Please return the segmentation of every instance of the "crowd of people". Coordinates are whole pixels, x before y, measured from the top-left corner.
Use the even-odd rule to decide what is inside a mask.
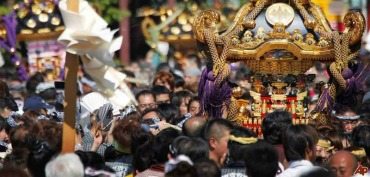
[[[263,138],[257,137],[256,133],[245,127],[237,125],[222,117],[209,117],[203,112],[197,93],[197,84],[202,69],[200,61],[194,56],[189,56],[183,67],[174,68],[165,63],[159,65],[153,75],[151,84],[145,87],[133,82],[126,83],[135,95],[137,105],[130,105],[121,110],[117,111],[111,103],[104,104],[97,109],[86,113],[82,111],[81,105],[77,108],[75,148],[76,152],[62,154],[63,90],[48,82],[45,73],[37,73],[30,77],[25,84],[11,77],[3,79],[0,83],[0,177],[72,177],[97,176],[106,177],[121,176],[156,177],[235,177],[239,176],[260,177],[332,177],[369,176],[368,170],[370,159],[370,133],[369,114],[363,109],[359,112],[350,106],[336,105],[333,114],[316,114],[308,124],[293,124],[291,114],[283,110],[276,110],[266,115],[262,123]],[[88,94],[95,91],[94,82],[83,72],[79,76],[78,100]],[[368,96],[370,89],[370,77],[363,83],[368,92],[361,100],[363,105],[370,104]],[[131,77],[137,75],[132,67],[122,71]],[[243,77],[238,72],[235,77]],[[244,81],[248,78],[238,78]]]

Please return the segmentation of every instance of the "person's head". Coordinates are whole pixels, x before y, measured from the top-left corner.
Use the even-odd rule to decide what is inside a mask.
[[[26,99],[24,103],[23,110],[25,112],[29,110],[34,111],[40,114],[46,115],[47,114],[47,110],[52,108],[52,106],[46,103],[41,97],[37,96],[31,96]]]
[[[360,120],[360,116],[351,108],[347,106],[338,106],[335,113],[336,113],[335,115],[336,119],[340,122],[346,134],[350,134],[354,128],[358,126],[360,123],[359,118]]]
[[[143,90],[136,94],[136,99],[138,103],[138,108],[139,112],[143,112],[147,109],[152,108],[156,108],[155,97],[152,91],[148,90]]]
[[[366,147],[370,147],[370,125],[362,125],[355,128],[354,129],[352,133],[352,139],[351,137],[352,144],[351,142],[352,146],[366,148]]]
[[[250,177],[275,177],[279,168],[278,163],[278,155],[276,151],[273,146],[266,142],[262,141],[258,141],[257,143],[253,144],[252,144],[247,148],[246,148],[244,157],[247,174]]]
[[[191,98],[193,94],[189,91],[185,90],[181,91],[179,91],[174,93],[171,103],[179,107],[180,116],[182,116],[188,113],[188,105]]]
[[[161,118],[166,120],[166,122],[170,123],[175,124],[175,123],[180,116],[179,117],[178,107],[174,106],[176,105],[165,103],[157,105],[157,108],[159,115]]]
[[[193,117],[185,121],[185,122],[182,128],[182,132],[185,136],[192,137],[202,137],[202,132],[207,122],[205,118],[196,116],[197,117]]]
[[[187,162],[179,162],[174,169],[169,172],[165,174],[165,177],[197,177],[200,175],[198,175],[196,170],[194,166],[191,165]]]
[[[203,138],[208,142],[210,150],[210,158],[213,160],[221,167],[224,163],[225,158],[228,152],[228,144],[230,133],[231,129],[232,130],[233,126],[228,120],[219,118],[220,119],[214,119],[209,121],[206,125],[204,129],[204,131]]]
[[[37,86],[39,83],[44,82],[44,77],[42,73],[38,72],[36,73],[32,76],[30,77],[26,83],[26,87],[28,94],[32,94],[35,93]]]
[[[104,168],[105,164],[104,160],[103,159],[98,153],[90,151],[83,151],[79,150],[75,152],[75,153],[79,158],[83,165],[84,169],[88,167],[90,167],[94,169],[100,169]]]
[[[199,138],[192,138],[184,136],[180,136],[175,139],[174,140],[170,146],[169,151],[170,149],[170,154],[172,158],[175,158],[180,155],[185,155],[189,157],[193,162],[195,162],[201,159],[210,157],[209,156],[209,150],[207,142]]]
[[[3,177],[30,177],[30,176],[25,170],[18,168],[2,168],[0,171],[0,176]]]
[[[172,128],[167,128],[163,130],[159,132],[159,133],[153,140],[152,149],[154,153],[153,164],[164,164],[168,159],[168,154],[170,153],[169,148],[170,144],[174,141],[173,140],[179,136],[180,136],[180,133],[176,130]]]
[[[0,97],[10,97],[10,93],[8,85],[7,86],[6,82],[0,80]]]
[[[337,151],[329,160],[329,165],[331,169],[336,175],[336,177],[352,177],[358,165],[356,157],[354,155],[347,151]]]
[[[325,168],[315,168],[309,171],[310,172],[305,173],[298,177],[336,177],[334,173],[331,171]]]
[[[231,166],[244,164],[244,159],[242,155],[240,154],[244,154],[245,149],[251,145],[251,144],[256,143],[257,139],[255,133],[245,127],[237,126],[231,130],[230,134],[230,138],[228,144],[229,154],[229,160],[228,160],[230,164],[226,164]],[[243,141],[247,139],[249,140],[245,141]]]
[[[0,118],[0,141],[5,141],[6,143],[9,139],[9,133],[11,128],[7,122],[6,119]]]
[[[164,86],[156,85],[157,86],[152,86],[154,87],[150,90],[154,93],[155,97],[156,105],[165,103],[170,104],[171,102],[171,94],[170,90],[169,90],[165,87]]]
[[[125,119],[118,121],[116,125],[113,130],[112,134],[114,139],[113,144],[115,150],[122,153],[132,153],[132,148],[131,150],[132,143],[132,139],[133,135],[139,131],[140,131],[141,125],[140,127],[140,122],[135,120],[129,119]]]
[[[147,109],[142,113],[141,118],[141,122],[142,120],[145,124],[146,121],[152,121],[154,119],[160,119],[161,121],[162,117],[160,117],[159,112],[157,108],[153,108],[155,109]]]
[[[195,162],[194,166],[196,169],[198,176],[205,177],[220,177],[221,175],[221,171],[218,167],[216,163],[214,161],[207,158],[203,159],[202,159]]]
[[[312,127],[305,125],[292,125],[288,126],[283,136],[283,144],[286,157],[288,161],[307,160],[314,161],[316,156],[316,154],[315,156],[316,150],[315,150],[318,139],[316,130]]]
[[[185,87],[190,90],[194,92],[196,92],[198,88],[199,78],[201,75],[201,70],[199,68],[193,67],[189,67],[184,70],[185,80]]]
[[[48,103],[54,103],[56,99],[57,93],[57,92],[55,88],[54,83],[46,82],[42,82],[37,85],[35,93],[37,94],[44,100]]]
[[[328,160],[328,159],[331,155],[334,149],[334,147],[329,139],[325,137],[321,137],[316,145],[316,161],[318,164],[322,164]]]
[[[201,110],[200,109],[200,102],[199,97],[192,97],[189,102],[188,107],[188,112],[193,116],[195,116],[199,114]]]
[[[83,177],[84,175],[84,168],[79,156],[73,153],[69,153],[71,154],[63,154],[58,156],[54,159],[49,162],[48,163],[45,168],[45,171],[46,177],[66,177],[64,176],[73,177]]]
[[[283,133],[289,125],[292,125],[292,118],[290,113],[285,111],[280,111],[278,110],[268,114],[263,120],[262,125],[262,130],[264,138],[266,141],[274,145],[278,144],[282,144],[282,137]]]
[[[174,74],[175,87],[174,92],[180,91],[184,89],[185,82],[184,78],[176,74]]]
[[[171,73],[163,71],[159,71],[155,76],[153,80],[153,86],[160,85],[158,86],[163,86],[165,87],[172,92],[174,90],[175,84],[174,76]]]
[[[18,107],[16,103],[12,98],[8,97],[0,97],[0,117],[4,118],[8,118],[11,114],[12,111],[17,111],[18,109]]]

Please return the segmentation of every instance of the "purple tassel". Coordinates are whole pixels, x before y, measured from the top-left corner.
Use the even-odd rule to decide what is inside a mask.
[[[333,108],[334,102],[333,98],[330,96],[329,92],[329,88],[325,88],[320,97],[316,105],[315,110],[317,112],[322,112],[326,111],[330,114]]]
[[[205,68],[202,73],[200,80],[198,89],[201,106],[201,111],[204,112],[208,113],[209,118],[222,118],[223,109],[223,105],[229,105],[231,96],[232,90],[230,86],[227,81],[223,81],[219,87],[215,83],[215,78],[213,74],[212,69],[206,68]]]

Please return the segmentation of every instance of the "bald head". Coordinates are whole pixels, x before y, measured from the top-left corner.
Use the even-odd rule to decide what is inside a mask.
[[[183,129],[182,131],[185,136],[194,137],[201,137],[202,133],[202,131],[206,123],[206,119],[205,118],[196,116],[189,119],[184,123]]]
[[[352,177],[358,165],[358,163],[356,158],[354,155],[347,151],[338,151],[330,158],[329,163],[330,167],[336,175],[338,177]]]

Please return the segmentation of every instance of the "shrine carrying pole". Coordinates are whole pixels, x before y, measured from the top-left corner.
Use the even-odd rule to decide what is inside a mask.
[[[66,56],[65,69],[65,92],[64,115],[63,129],[62,144],[62,153],[74,152],[75,148],[75,138],[76,134],[75,129],[76,111],[76,107],[77,81],[77,72],[79,64],[79,59],[78,55],[75,55],[67,52]],[[79,0],[67,0],[67,9],[76,13],[78,13],[79,9]]]

